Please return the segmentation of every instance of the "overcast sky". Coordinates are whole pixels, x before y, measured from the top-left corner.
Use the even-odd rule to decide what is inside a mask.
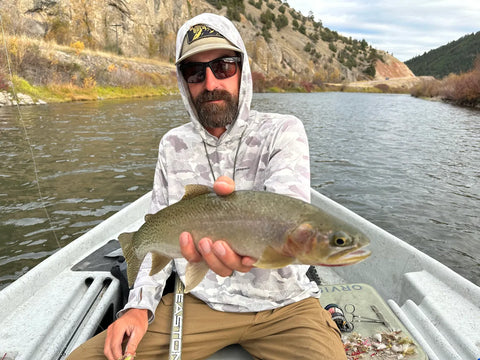
[[[417,55],[421,55],[425,52],[439,47],[473,32],[480,31],[480,0],[351,0],[287,0],[288,5],[308,16],[311,10],[316,21],[321,21],[324,26],[336,31],[345,36],[360,40],[364,39],[375,48],[387,51],[403,62]]]

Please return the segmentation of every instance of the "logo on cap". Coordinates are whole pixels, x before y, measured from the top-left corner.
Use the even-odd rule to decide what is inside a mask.
[[[224,38],[220,33],[213,29],[205,25],[195,25],[188,30],[187,35],[187,40],[188,44],[190,44],[195,41],[206,38],[215,37],[220,38]]]

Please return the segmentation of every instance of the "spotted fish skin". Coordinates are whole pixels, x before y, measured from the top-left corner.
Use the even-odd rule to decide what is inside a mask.
[[[153,215],[147,215],[144,223],[137,232],[121,234],[119,238],[128,266],[128,278],[130,285],[134,281],[141,263],[147,253],[152,252],[152,275],[160,271],[171,259],[182,257],[179,245],[179,235],[185,231],[190,232],[195,242],[205,237],[209,237],[214,241],[224,239],[237,254],[258,259],[254,266],[261,268],[279,268],[291,264],[302,264],[332,266],[340,266],[354,264],[369,256],[370,252],[363,248],[370,242],[366,236],[358,229],[332,214],[301,200],[275,193],[252,191],[236,191],[226,196],[218,196],[205,186],[197,185],[188,185],[183,200],[165,208]],[[205,263],[187,265],[186,284],[187,290],[191,290],[202,280],[208,269]]]

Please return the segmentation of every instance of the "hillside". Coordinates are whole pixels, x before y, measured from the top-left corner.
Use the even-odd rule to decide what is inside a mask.
[[[81,86],[90,81],[100,85],[110,85],[112,69],[121,69],[125,78],[135,76],[130,67],[113,55],[119,55],[124,58],[151,59],[152,63],[142,75],[150,79],[159,72],[165,76],[174,69],[173,64],[176,32],[185,21],[195,15],[206,11],[222,14],[232,19],[244,38],[249,55],[256,82],[270,81],[274,84],[287,81],[307,82],[317,85],[327,82],[337,83],[391,77],[409,77],[413,76],[405,65],[381,50],[372,48],[365,40],[347,38],[326,27],[312,16],[306,17],[280,0],[132,0],[111,0],[107,3],[83,0],[1,0],[0,12],[5,30],[15,38],[23,36],[44,42],[34,42],[34,46],[25,46],[21,52],[10,42],[9,47],[18,74],[34,85],[46,85],[52,81],[72,83]],[[45,47],[44,43],[62,45],[65,49],[58,49],[52,45]],[[93,61],[96,54],[91,51],[102,52],[101,59]]]
[[[413,58],[404,63],[413,71],[416,76],[433,76],[438,79],[440,79],[452,73],[457,74],[467,72],[473,68],[475,58],[480,52],[480,30],[479,32],[466,35],[457,40]]]

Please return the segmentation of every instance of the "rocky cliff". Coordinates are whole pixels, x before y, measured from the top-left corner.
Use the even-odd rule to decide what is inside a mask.
[[[385,60],[376,62],[375,66],[376,70],[376,74],[375,79],[378,80],[398,78],[411,78],[415,77],[412,71],[404,63],[393,57],[389,56],[390,57],[385,57]]]
[[[0,9],[4,24],[10,33],[25,34],[67,45],[77,41],[89,48],[114,52],[131,57],[153,57],[173,62],[177,29],[189,18],[203,12],[217,13],[231,18],[244,38],[254,72],[259,77],[270,78],[284,77],[298,81],[323,82],[345,82],[383,77],[404,77],[413,75],[405,65],[381,50],[372,49],[366,42],[344,37],[333,31],[322,26],[321,22],[305,16],[291,8],[280,0],[138,0],[110,0],[103,2],[88,0],[1,0]]]

